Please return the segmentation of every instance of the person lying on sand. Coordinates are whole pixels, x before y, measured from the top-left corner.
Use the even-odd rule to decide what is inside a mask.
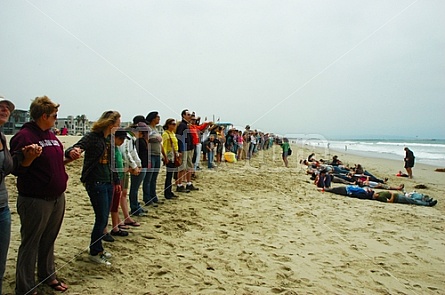
[[[362,179],[358,179],[356,182],[356,184],[362,187],[367,187],[375,189],[395,190],[399,190],[400,191],[404,189],[404,184],[402,184],[396,187],[393,187],[385,183],[381,183],[372,181],[369,180],[369,177],[367,177],[367,178],[364,182]]]
[[[438,201],[431,198],[427,195],[415,192],[405,194],[396,192],[382,191],[380,192],[375,192],[373,198],[378,201],[392,203],[410,204],[414,205],[427,206],[431,206],[431,207],[436,205]]]
[[[376,192],[374,190],[353,185],[345,185],[347,186],[342,186],[330,188],[320,189],[319,190],[350,197],[354,198],[363,199],[374,200],[382,202],[408,204],[424,206],[435,206],[438,201],[431,198],[427,195],[415,192],[409,193],[405,195],[404,193],[386,191]]]

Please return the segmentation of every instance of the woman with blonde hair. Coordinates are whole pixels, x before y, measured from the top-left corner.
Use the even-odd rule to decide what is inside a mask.
[[[95,214],[95,221],[91,235],[90,252],[89,259],[93,262],[100,264],[111,265],[108,259],[111,258],[111,254],[105,251],[102,245],[102,240],[104,236],[103,232],[107,225],[113,193],[113,183],[115,189],[120,190],[120,181],[117,173],[112,173],[111,145],[110,136],[114,128],[120,127],[120,114],[116,111],[108,111],[103,113],[99,119],[92,126],[91,132],[82,137],[76,144],[66,150],[65,156],[73,160],[80,158],[82,152],[85,152],[84,162],[81,176],[81,180],[84,184],[90,198]]]

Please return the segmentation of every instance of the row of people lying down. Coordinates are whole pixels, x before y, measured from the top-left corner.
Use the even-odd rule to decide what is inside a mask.
[[[328,192],[339,195],[355,198],[361,199],[374,200],[382,202],[407,204],[425,206],[434,206],[439,202],[431,198],[427,195],[421,193],[415,192],[406,193],[400,192],[381,191],[377,192],[369,188],[365,188],[354,185],[347,185],[338,187],[318,189]]]

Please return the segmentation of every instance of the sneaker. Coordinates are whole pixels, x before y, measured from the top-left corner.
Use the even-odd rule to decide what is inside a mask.
[[[138,210],[138,211],[130,213],[131,216],[144,217],[148,216],[147,213],[143,212],[140,210]]]
[[[429,207],[430,205],[431,207],[436,205],[438,202],[437,200],[433,200],[429,203]]]
[[[156,202],[150,201],[151,202],[146,202],[145,205],[146,206],[152,205],[154,207],[158,207],[158,204]]]
[[[193,184],[189,184],[191,185],[187,185],[186,188],[187,189],[190,191],[194,190],[195,191],[199,190],[199,188],[194,187]]]
[[[112,254],[108,252],[104,251],[102,253],[103,257],[104,255],[106,259],[110,259],[112,256]]]
[[[179,192],[188,193],[191,191],[189,189],[184,186],[177,186],[177,190],[175,191]]]
[[[103,241],[109,242],[113,242],[116,240],[109,234],[111,233],[106,233],[108,234],[105,234],[102,238]]]
[[[128,236],[129,233],[126,231],[124,231],[119,229],[118,231],[113,231],[112,229],[111,234],[113,236],[120,236],[125,237],[123,236]]]
[[[111,264],[107,259],[104,253],[93,256],[94,255],[89,255],[89,260],[98,264],[102,264],[108,266],[112,265]]]

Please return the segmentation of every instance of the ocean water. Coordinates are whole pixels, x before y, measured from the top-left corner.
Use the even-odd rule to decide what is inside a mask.
[[[404,147],[407,147],[412,150],[416,158],[416,163],[420,163],[440,167],[445,168],[445,140],[426,140],[421,139],[415,140],[377,139],[365,139],[330,140],[322,138],[309,138],[305,139],[301,138],[294,138],[290,141],[295,144],[324,148],[332,154],[333,151],[341,151],[353,154],[371,157],[393,159],[403,161],[405,154]]]

